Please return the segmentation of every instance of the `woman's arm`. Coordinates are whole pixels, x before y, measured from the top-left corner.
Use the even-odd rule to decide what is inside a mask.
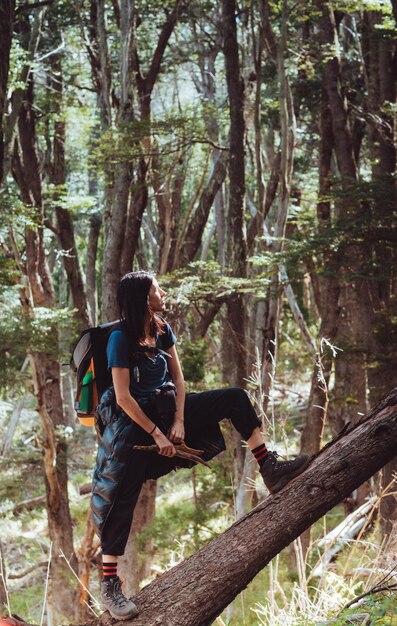
[[[176,348],[174,345],[166,351],[173,357],[167,361],[169,370],[172,380],[176,387],[177,394],[176,399],[177,408],[175,414],[173,423],[168,433],[169,439],[177,443],[183,440],[185,435],[184,422],[185,388],[184,378]]]
[[[117,403],[130,418],[140,426],[148,433],[151,433],[151,435],[159,447],[159,453],[165,456],[175,456],[175,449],[173,445],[161,431],[157,426],[153,432],[155,425],[142,410],[139,405],[130,394],[129,386],[130,382],[130,373],[128,368],[112,367],[112,377]]]

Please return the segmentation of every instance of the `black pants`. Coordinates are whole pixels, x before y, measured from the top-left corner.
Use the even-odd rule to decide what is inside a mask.
[[[228,418],[244,440],[248,440],[256,427],[260,427],[261,423],[245,391],[239,388],[227,388],[199,393],[190,393],[186,395],[185,408],[184,412],[185,418],[186,442],[189,438],[188,434],[199,430]],[[102,553],[116,556],[123,555],[128,538],[134,511],[147,471],[147,466],[151,459],[150,453],[134,450],[131,455],[125,474],[118,489],[115,501],[103,527],[101,538]]]

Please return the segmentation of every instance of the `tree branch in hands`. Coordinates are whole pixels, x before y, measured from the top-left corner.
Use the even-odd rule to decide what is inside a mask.
[[[164,435],[158,427],[153,432],[152,436],[157,445],[159,449],[159,454],[163,455],[167,457],[171,457],[175,456],[176,452],[174,446],[170,440]]]

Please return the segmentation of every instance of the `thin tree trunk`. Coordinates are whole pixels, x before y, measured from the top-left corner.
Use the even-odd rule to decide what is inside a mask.
[[[173,267],[180,267],[194,260],[202,242],[203,233],[209,216],[210,210],[214,202],[216,196],[220,190],[225,178],[228,158],[228,154],[224,152],[218,156],[206,186],[201,194],[197,208],[190,220],[179,252],[175,259],[177,262]]]
[[[87,299],[91,320],[93,325],[97,324],[97,292],[96,269],[96,264],[98,249],[98,244],[102,222],[101,217],[97,214],[93,214],[90,219],[89,232],[87,246],[86,269],[86,287]]]
[[[181,209],[181,195],[185,178],[186,168],[183,158],[182,153],[177,153],[172,162],[168,172],[165,174],[161,174],[161,165],[159,151],[155,146],[152,161],[152,184],[155,194],[155,199],[158,208],[159,222],[158,227],[160,256],[158,268],[161,275],[172,269],[175,253],[176,235],[178,228]]]
[[[81,328],[89,326],[91,322],[89,315],[87,301],[74,233],[74,226],[71,214],[67,209],[57,204],[57,193],[54,198],[56,204],[55,209],[57,221],[57,233],[62,249],[62,259],[72,297],[73,305],[76,309],[76,317]],[[65,142],[66,131],[62,108],[63,90],[63,75],[61,63],[53,57],[52,70],[54,78],[51,79],[51,85],[54,95],[54,112],[56,119],[54,126],[53,149],[53,161],[49,167],[50,181],[56,186],[63,187],[66,183]]]
[[[9,61],[13,29],[14,20],[15,0],[4,0],[0,6],[0,31],[1,35],[0,42],[0,57],[2,61],[0,64],[0,186],[3,179],[4,155],[3,122],[3,116],[6,108],[9,65]]]
[[[332,352],[326,347],[322,350],[320,344],[314,362],[309,400],[309,406],[301,440],[302,451],[312,454],[317,453],[322,444],[322,438],[328,410],[328,386],[333,360]],[[318,344],[324,339],[333,344],[337,331],[339,292],[338,269],[336,260],[332,254],[326,253],[321,262],[323,266],[328,268],[335,275],[321,278],[317,276],[318,267],[309,266],[312,282],[316,284],[315,295],[316,304],[321,316]],[[326,93],[322,90],[321,99],[320,122],[319,173],[319,200],[317,206],[318,231],[322,235],[332,224],[331,215],[330,186],[333,143],[332,120]]]
[[[276,252],[280,252],[283,248],[290,196],[290,190],[292,177],[295,139],[295,121],[292,96],[285,68],[285,57],[287,41],[287,3],[283,0],[282,31],[280,41],[276,48],[277,69],[280,86],[279,100],[280,108],[281,136],[281,156],[279,174],[279,192],[278,209],[274,231],[276,242],[272,248]],[[262,387],[266,404],[271,384],[274,365],[276,361],[277,335],[282,294],[280,288],[279,272],[277,269],[273,274],[271,287],[266,302],[259,304],[257,311],[258,319],[257,323],[262,369]],[[275,45],[274,38],[269,20],[270,16],[267,0],[261,3],[262,9],[262,28],[267,37],[268,44],[273,50]]]
[[[11,98],[11,110],[8,116],[4,131],[4,152],[3,175],[7,176],[11,169],[11,165],[14,146],[14,142],[17,132],[17,127],[19,115],[27,89],[29,75],[31,70],[32,63],[41,37],[41,27],[46,8],[33,9],[32,15],[33,17],[31,25],[26,17],[19,20],[19,25],[22,35],[22,40],[25,45],[26,55],[24,64],[22,66],[18,80],[18,86],[14,91]],[[7,26],[6,28],[5,45],[7,41]]]
[[[3,554],[3,550],[2,545],[0,540],[0,607],[8,607],[7,582],[7,574],[6,567]]]
[[[91,567],[91,563],[99,547],[99,541],[95,534],[94,525],[93,525],[91,509],[87,511],[86,526],[83,538],[80,546],[77,552],[79,570],[79,579],[82,583],[79,587],[79,593],[78,616],[79,622],[90,618],[92,615],[89,609],[91,599],[87,591],[90,587]]]

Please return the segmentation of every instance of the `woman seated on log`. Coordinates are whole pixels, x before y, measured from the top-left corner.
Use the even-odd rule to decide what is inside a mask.
[[[94,524],[100,537],[103,559],[102,605],[115,619],[129,619],[138,613],[135,604],[124,596],[117,573],[118,556],[123,555],[129,534],[134,510],[143,482],[148,479],[155,479],[179,467],[192,467],[194,460],[179,457],[179,449],[194,448],[193,453],[203,451],[202,460],[207,461],[226,448],[219,424],[223,419],[229,418],[256,458],[265,484],[271,493],[275,493],[305,469],[309,461],[307,454],[290,461],[278,461],[276,454],[267,450],[260,429],[261,423],[245,391],[239,388],[225,388],[199,393],[185,393],[184,380],[175,344],[176,338],[170,326],[160,315],[164,309],[166,293],[150,273],[140,271],[128,273],[120,281],[117,294],[120,313],[120,322],[111,333],[107,347],[108,366],[111,370],[114,385],[103,394],[97,412],[105,427],[99,447],[93,479],[92,506]],[[151,451],[141,450],[142,446],[153,446]]]

